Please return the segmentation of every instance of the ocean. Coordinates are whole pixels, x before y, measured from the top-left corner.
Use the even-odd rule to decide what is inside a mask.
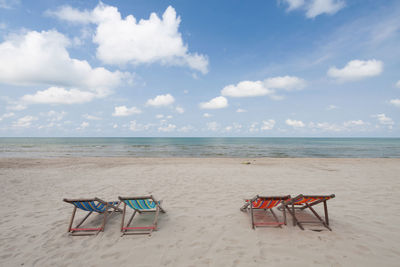
[[[286,158],[301,158],[305,157],[316,158],[400,158],[400,138],[146,138],[128,137],[126,138],[0,138],[0,157],[37,158],[64,157],[224,157],[247,158],[263,157]]]

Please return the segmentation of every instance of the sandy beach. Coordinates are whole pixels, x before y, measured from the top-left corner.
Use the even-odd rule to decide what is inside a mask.
[[[400,179],[400,159],[294,159],[168,158],[164,159],[138,158],[65,158],[43,159],[17,159],[1,158],[0,170],[2,205],[0,211],[0,266],[223,266],[398,266],[400,258],[400,215]],[[64,202],[62,198],[97,197],[106,200],[116,200],[118,196],[144,195],[152,194],[159,199],[163,199],[163,206],[167,212],[159,217],[159,229],[150,236],[120,236],[121,214],[114,214],[108,221],[105,231],[96,236],[82,237],[72,237],[66,233],[73,206]],[[336,194],[336,198],[328,202],[330,221],[333,231],[302,231],[297,227],[293,227],[290,216],[288,225],[281,228],[263,228],[251,229],[249,215],[239,211],[244,199],[252,197],[256,194],[269,195],[301,194]],[[101,222],[100,216],[95,216],[88,222],[88,226]],[[144,216],[140,222],[145,222],[148,218]],[[241,163],[250,160],[248,166]]]

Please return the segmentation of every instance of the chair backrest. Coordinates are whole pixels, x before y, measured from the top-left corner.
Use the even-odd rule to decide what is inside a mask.
[[[333,194],[331,195],[300,195],[294,198],[293,200],[294,200],[293,204],[295,205],[310,204],[314,202],[319,201],[328,200],[335,197],[335,195]]]
[[[101,213],[105,211],[107,207],[106,206],[104,203],[100,202],[96,199],[78,199],[72,200],[64,199],[65,202],[73,204],[76,207],[80,209],[85,211],[89,211]]]
[[[148,210],[155,209],[157,205],[157,204],[152,198],[142,199],[144,198],[141,198],[137,199],[120,199],[127,205],[131,208],[137,210]]]
[[[288,196],[275,196],[269,197],[265,196],[258,196],[250,201],[253,209],[270,209],[275,207],[284,201],[290,199],[290,195],[286,195]]]

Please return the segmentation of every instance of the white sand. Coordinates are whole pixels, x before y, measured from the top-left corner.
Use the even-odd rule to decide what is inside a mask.
[[[72,158],[66,159],[0,159],[1,198],[0,221],[0,266],[234,266],[400,266],[400,159],[251,159],[252,165],[240,164],[245,159],[146,159],[124,158]],[[158,231],[151,236],[121,236],[119,231],[121,215],[114,215],[107,224],[105,232],[93,237],[71,237],[66,232],[73,206],[63,202],[62,198],[91,197],[97,196],[105,200],[115,200],[120,195],[125,196],[151,194],[164,201],[163,205],[167,213],[160,216]],[[258,193],[264,195],[295,194],[336,194],[336,198],[328,202],[330,221],[333,231],[303,231],[291,225],[291,218],[288,226],[281,228],[260,228],[252,231],[248,214],[239,211],[244,198],[251,197]],[[90,221],[89,227],[102,220],[99,215]]]

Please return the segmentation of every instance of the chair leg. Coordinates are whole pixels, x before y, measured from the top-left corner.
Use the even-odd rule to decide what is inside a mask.
[[[283,210],[284,224],[285,225],[287,225],[287,223],[286,210],[284,206]]]
[[[254,222],[253,211],[252,202],[250,205],[250,209],[251,219],[252,229],[255,229]]]
[[[68,229],[68,232],[70,232],[72,228],[73,221],[76,213],[77,208],[78,207],[74,206],[73,212],[71,217]]]
[[[126,203],[124,202],[123,214],[122,218],[121,227],[121,232],[123,232],[124,225],[124,221],[126,212]]]
[[[325,199],[324,203],[324,207],[325,221],[328,226],[329,226],[329,222],[328,211],[327,206],[327,202]]]
[[[320,221],[325,227],[331,231],[332,231],[330,227],[326,224],[318,214],[312,207],[308,206],[308,207],[312,212]],[[308,205],[307,203],[306,205]]]

